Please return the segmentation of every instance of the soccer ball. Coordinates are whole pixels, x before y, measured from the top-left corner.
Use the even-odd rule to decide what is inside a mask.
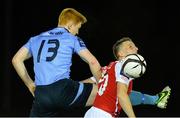
[[[147,65],[145,60],[144,57],[139,54],[129,54],[131,55],[127,55],[125,58],[125,59],[122,60],[122,68],[121,70],[122,74],[123,74],[128,77],[134,78],[138,78],[142,76],[145,72],[146,71],[146,67]]]

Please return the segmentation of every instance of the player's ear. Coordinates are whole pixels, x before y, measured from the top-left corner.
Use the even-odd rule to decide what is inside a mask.
[[[71,30],[71,27],[74,25],[72,21],[70,21],[66,24],[68,29]]]
[[[119,58],[124,57],[124,52],[123,54],[120,50],[117,54],[118,59]]]
[[[68,25],[68,29],[71,30],[72,25]]]

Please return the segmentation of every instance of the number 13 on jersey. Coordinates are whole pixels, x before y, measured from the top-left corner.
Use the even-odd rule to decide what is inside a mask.
[[[48,52],[52,53],[52,56],[46,57],[46,61],[52,61],[57,55],[58,49],[60,45],[59,40],[57,39],[49,39],[47,42],[48,45],[53,44],[56,46],[50,47],[48,48]],[[43,40],[42,39],[41,44],[39,48],[37,58],[37,62],[40,63],[41,53],[43,49],[44,45],[46,41],[47,40]]]

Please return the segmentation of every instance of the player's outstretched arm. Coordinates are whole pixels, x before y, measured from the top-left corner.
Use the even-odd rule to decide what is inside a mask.
[[[35,85],[33,81],[30,77],[24,64],[24,61],[31,57],[32,56],[28,53],[28,49],[24,47],[22,47],[22,48],[18,50],[18,51],[14,56],[12,60],[12,63],[17,73],[28,88],[32,95],[34,96]]]
[[[98,61],[92,53],[91,55],[91,52],[87,49],[83,49],[85,50],[81,50],[79,53],[79,55],[87,64],[88,62],[88,64],[90,68],[91,72],[93,75],[97,80],[98,81],[101,76],[101,69],[100,71],[101,67]]]

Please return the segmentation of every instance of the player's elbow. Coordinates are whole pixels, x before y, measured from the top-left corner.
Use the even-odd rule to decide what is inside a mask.
[[[15,65],[21,61],[20,57],[16,55],[15,54],[11,61],[13,65]]]
[[[11,61],[14,66],[18,61],[18,58],[15,56],[14,56]]]

